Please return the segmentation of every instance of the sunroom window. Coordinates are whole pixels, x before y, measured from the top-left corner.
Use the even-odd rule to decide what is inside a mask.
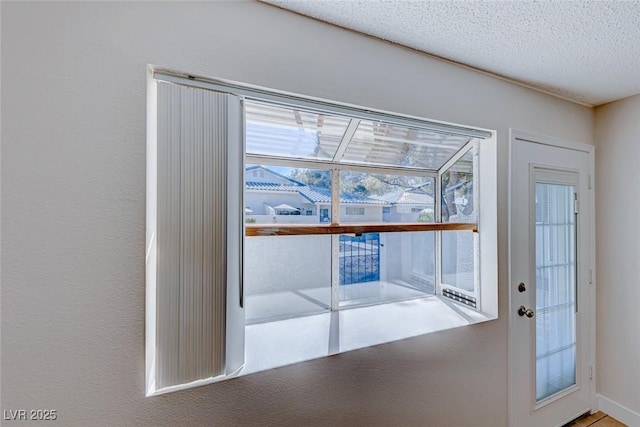
[[[476,268],[479,256],[473,186],[475,177],[478,138],[446,134],[395,124],[307,111],[299,108],[246,100],[246,167],[245,201],[260,209],[245,215],[248,235],[245,241],[245,284],[247,321],[255,323],[353,307],[414,299],[439,294],[470,306],[476,307]],[[318,215],[287,218],[273,215],[284,210],[293,214],[310,210]],[[256,183],[252,174],[259,169],[265,178]],[[384,230],[370,230],[367,226],[386,225]],[[451,224],[437,230],[431,224]]]
[[[496,318],[497,314],[495,134],[491,132],[354,107],[232,83],[155,72],[150,87],[147,267],[147,393],[151,395],[189,387],[340,352]]]

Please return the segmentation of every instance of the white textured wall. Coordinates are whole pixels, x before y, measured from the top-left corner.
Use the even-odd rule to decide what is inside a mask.
[[[265,293],[315,288],[326,289],[329,299],[331,284],[331,236],[270,236],[268,237],[254,237],[246,240],[244,248],[246,273],[244,279],[244,291],[247,296]],[[278,251],[274,250],[274,245],[278,245]]]
[[[637,226],[640,211],[640,95],[596,108],[595,116],[596,168],[597,308],[597,392],[635,412],[640,414],[640,330],[638,326],[638,304],[640,300],[640,230]]]
[[[590,143],[593,129],[591,110],[360,35],[258,3],[73,2],[67,3],[2,2],[2,382],[2,408],[50,408],[59,410],[59,422],[46,425],[84,426],[143,425],[386,425],[502,427],[507,423],[507,130],[510,126]],[[356,351],[186,391],[150,398],[144,398],[145,123],[146,67],[151,64],[414,115],[494,129],[499,131],[499,232],[500,320]]]

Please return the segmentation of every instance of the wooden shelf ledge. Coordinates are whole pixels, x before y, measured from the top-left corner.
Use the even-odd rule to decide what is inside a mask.
[[[361,234],[365,233],[394,232],[446,231],[464,231],[477,232],[478,228],[476,223],[378,223],[374,224],[342,224],[320,225],[298,224],[247,224],[245,233],[247,237],[260,236],[285,236],[306,235]]]

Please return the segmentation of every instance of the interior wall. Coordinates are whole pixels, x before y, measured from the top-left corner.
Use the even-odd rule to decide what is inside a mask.
[[[592,144],[592,110],[424,55],[255,2],[14,2],[2,2],[2,254],[2,409],[57,409],[59,425],[410,425],[499,427],[507,425],[507,157],[509,126]],[[219,77],[349,103],[498,131],[499,320],[355,351],[189,390],[145,399],[144,375],[146,71],[147,63],[207,76]]]
[[[595,112],[596,168],[596,185],[597,293],[597,329],[596,333],[597,353],[597,389],[598,393],[640,415],[640,333],[638,327],[638,309],[637,304],[640,299],[640,264],[637,259],[640,252],[640,230],[633,225],[638,222],[640,206],[640,125],[640,95],[598,107]]]

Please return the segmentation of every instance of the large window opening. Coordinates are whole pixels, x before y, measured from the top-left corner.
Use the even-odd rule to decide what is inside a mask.
[[[149,106],[147,235],[147,394],[158,394],[386,342],[497,318],[497,224],[495,132],[487,131],[345,105],[233,83],[154,72],[149,85]]]

